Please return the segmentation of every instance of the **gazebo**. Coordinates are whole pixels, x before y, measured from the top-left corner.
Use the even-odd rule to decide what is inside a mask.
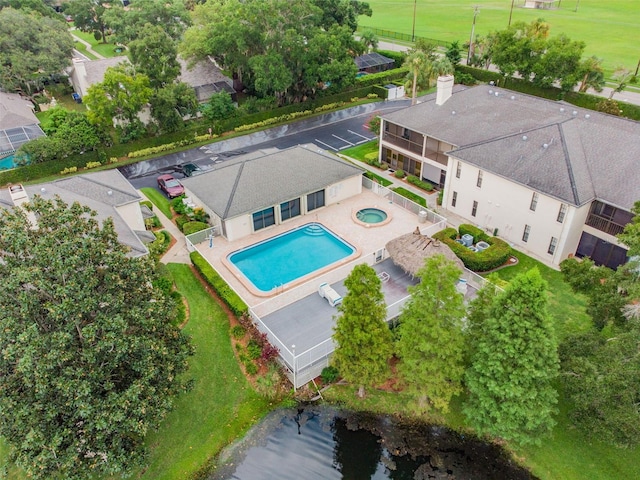
[[[436,239],[415,232],[403,235],[392,240],[386,244],[386,249],[394,263],[410,275],[415,276],[419,269],[423,267],[425,263],[425,259],[438,254],[444,255],[447,259],[452,261],[464,272],[464,264],[447,245]]]

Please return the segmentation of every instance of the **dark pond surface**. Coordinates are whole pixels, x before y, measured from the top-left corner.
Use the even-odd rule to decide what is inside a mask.
[[[383,480],[460,479],[514,480],[535,479],[528,472],[514,465],[498,447],[484,443],[473,437],[465,436],[438,426],[403,424],[391,418],[335,410],[330,408],[314,406],[274,411],[262,422],[251,430],[245,438],[221,454],[221,465],[208,480],[257,480],[264,479],[293,480],[330,480],[334,479],[357,480]]]

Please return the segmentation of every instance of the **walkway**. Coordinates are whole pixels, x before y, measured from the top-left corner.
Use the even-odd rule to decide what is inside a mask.
[[[92,45],[74,34],[72,30],[76,29],[74,27],[69,31],[74,40],[82,44],[86,47],[86,51],[91,54],[95,56],[98,59],[104,59],[105,57],[94,50],[92,49]]]

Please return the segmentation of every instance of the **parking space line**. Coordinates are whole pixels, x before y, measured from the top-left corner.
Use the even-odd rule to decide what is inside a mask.
[[[315,141],[335,151],[339,151],[340,150],[336,148],[317,139],[315,139]]]
[[[353,131],[349,130],[347,130],[348,132],[352,134],[360,137],[366,139],[365,141],[369,141],[371,139],[369,139],[365,136]]]
[[[356,141],[356,146],[357,145],[368,142],[369,141],[374,140],[378,137],[370,138],[368,138],[364,137],[366,138],[357,142]]]
[[[352,146],[354,145],[354,144],[334,134],[332,134],[332,136]]]

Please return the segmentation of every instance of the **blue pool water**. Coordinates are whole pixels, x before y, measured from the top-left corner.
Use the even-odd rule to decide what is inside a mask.
[[[354,247],[345,242],[319,223],[310,223],[288,232],[230,254],[228,259],[257,289],[266,292],[270,291],[279,286],[287,284],[297,279],[349,256],[355,251]]]
[[[0,170],[6,169],[10,169],[15,167],[14,160],[14,155],[10,155],[10,156],[0,159]]]

